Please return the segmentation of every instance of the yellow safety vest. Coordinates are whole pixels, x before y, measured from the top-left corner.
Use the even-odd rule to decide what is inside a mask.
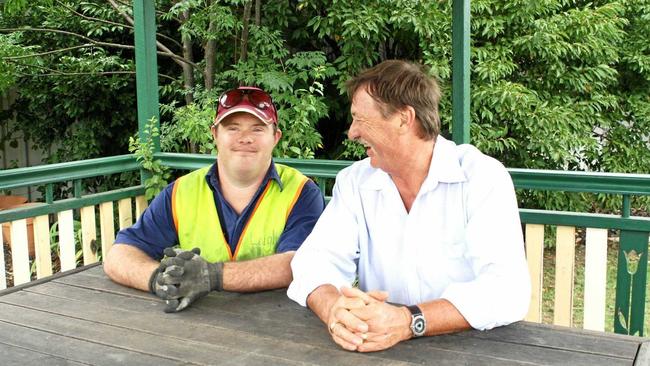
[[[274,254],[280,236],[284,230],[287,219],[303,188],[308,179],[297,170],[280,164],[274,164],[283,186],[282,191],[277,181],[270,179],[258,200],[241,234],[234,254],[225,239],[214,200],[213,192],[208,185],[205,178],[211,166],[199,169],[177,179],[172,190],[172,213],[181,248],[187,250],[197,247],[201,249],[201,256],[210,262],[219,262],[251,259]]]

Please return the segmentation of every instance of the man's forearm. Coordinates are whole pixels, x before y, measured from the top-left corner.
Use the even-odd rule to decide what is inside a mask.
[[[129,245],[116,243],[111,249],[104,259],[104,270],[108,277],[120,284],[145,291],[149,291],[149,280],[154,270],[159,266],[159,262],[153,259],[139,249]]]
[[[458,332],[463,330],[470,329],[471,325],[467,321],[454,305],[446,299],[439,299],[419,305],[427,321],[427,327],[425,335],[434,335]]]
[[[240,262],[225,262],[223,272],[223,288],[226,291],[239,292],[251,292],[288,287],[292,279],[292,274],[290,266],[291,261],[295,252],[292,251]]]

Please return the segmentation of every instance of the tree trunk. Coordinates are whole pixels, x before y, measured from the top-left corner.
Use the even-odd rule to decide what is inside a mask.
[[[205,81],[204,82],[206,91],[210,91],[214,86],[215,55],[216,53],[216,40],[211,39],[206,42],[204,49],[205,65],[204,77]],[[210,21],[209,27],[209,31],[214,30],[214,21]]]
[[[216,46],[216,40],[209,36],[210,38],[206,42],[204,46],[204,58],[205,62],[204,75],[204,86],[206,91],[212,90],[214,86],[214,79]],[[216,21],[211,17],[209,22],[208,31],[208,35],[212,34],[216,25]],[[207,4],[209,8],[213,4],[213,0],[209,0]]]
[[[250,0],[244,5],[243,24],[241,43],[241,50],[240,61],[247,61],[247,52],[249,33],[249,25],[252,7],[252,0]]]
[[[186,104],[190,104],[193,103],[193,96],[192,91],[194,87],[194,83],[193,70],[190,64],[184,63],[182,69],[183,67],[183,80],[185,92],[185,96]],[[183,58],[184,58],[193,62],[193,57],[192,42],[191,38],[187,35],[183,35],[182,38],[183,54]],[[189,12],[185,10],[181,16],[181,21],[184,23],[189,17]]]
[[[261,0],[255,0],[255,25],[259,27],[261,23]]]

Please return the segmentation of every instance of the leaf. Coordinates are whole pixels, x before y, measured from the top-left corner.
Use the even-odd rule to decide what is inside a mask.
[[[621,325],[626,331],[627,332],[629,332],[627,325],[626,319],[622,312],[621,313],[620,309],[617,315],[618,315],[618,320]]]

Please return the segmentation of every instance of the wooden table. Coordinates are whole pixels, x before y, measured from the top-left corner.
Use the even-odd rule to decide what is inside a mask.
[[[0,365],[188,365],[192,364],[241,365],[292,365],[301,364],[324,365],[490,365],[650,365],[650,344],[648,339],[554,327],[522,322],[486,332],[470,331],[452,335],[423,338],[402,343],[387,351],[365,354],[344,351],[332,342],[323,324],[308,310],[299,306],[287,298],[284,291],[271,291],[254,294],[212,293],[183,312],[165,315],[162,302],[152,295],[115,284],[106,278],[100,266],[91,266],[0,292]]]

